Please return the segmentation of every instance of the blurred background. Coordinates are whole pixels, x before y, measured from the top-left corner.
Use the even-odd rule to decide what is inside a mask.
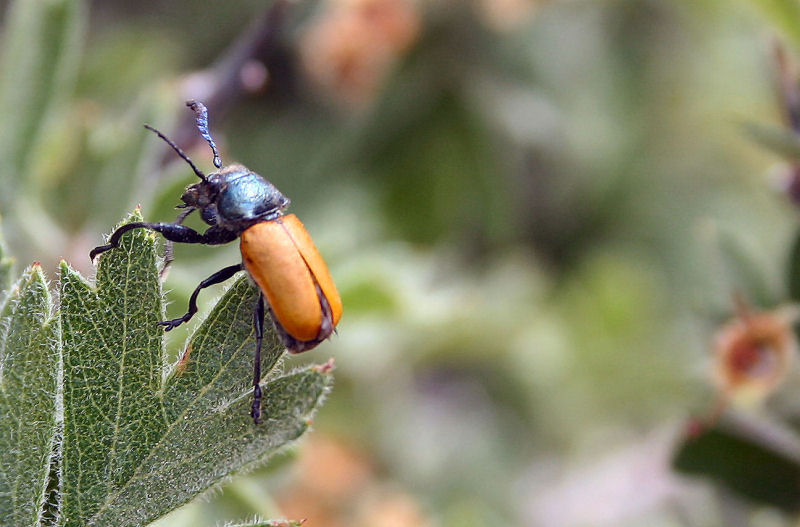
[[[270,180],[287,196],[326,258],[344,299],[345,311],[337,337],[285,366],[336,357],[336,386],[307,437],[273,462],[159,521],[158,526],[211,526],[252,517],[307,519],[312,527],[488,526],[797,526],[800,503],[800,443],[795,436],[800,392],[796,372],[739,405],[712,376],[714,344],[725,321],[748,312],[772,312],[794,298],[786,279],[798,224],[796,206],[787,189],[800,148],[782,123],[796,83],[790,63],[800,42],[800,5],[792,0],[288,0],[223,2],[87,0],[1,0],[2,44],[0,59],[0,203],[5,237],[20,267],[39,260],[54,281],[59,258],[92,275],[88,251],[139,203],[150,221],[171,221],[183,187],[197,178],[143,123],[149,123],[177,141],[206,173],[213,170],[209,151],[196,132],[185,99],[205,101],[224,162],[239,161]],[[237,245],[216,248],[179,246],[167,282],[170,316],[179,316],[199,279],[240,259]],[[719,446],[686,454],[692,442],[732,414],[750,434],[743,455],[718,431]],[[783,473],[765,471],[751,449],[776,455]],[[171,332],[168,341],[174,353],[187,333]],[[758,494],[772,484],[785,501]],[[711,453],[721,456],[713,469],[702,465]],[[201,298],[206,310],[221,287]],[[748,494],[736,478],[757,489]]]

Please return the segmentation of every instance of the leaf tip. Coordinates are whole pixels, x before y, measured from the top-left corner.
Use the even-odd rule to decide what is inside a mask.
[[[46,283],[46,279],[41,265],[39,261],[35,261],[26,268],[23,274],[23,282],[27,283],[38,282]]]
[[[77,273],[74,269],[67,261],[62,259],[60,260],[58,268],[59,274],[62,278],[68,275]]]
[[[134,221],[139,221],[143,220],[142,205],[139,203],[124,221],[120,223],[122,224],[128,223]]]
[[[326,363],[313,366],[311,370],[324,374],[328,374],[332,373],[335,368],[335,360],[332,356]]]

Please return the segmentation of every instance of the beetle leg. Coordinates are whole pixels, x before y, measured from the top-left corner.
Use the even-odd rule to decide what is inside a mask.
[[[260,385],[261,373],[261,351],[263,339],[263,330],[265,315],[264,297],[262,292],[259,296],[254,312],[254,321],[253,319],[256,341],[256,347],[254,359],[253,376],[253,399],[250,414],[256,425],[260,422],[261,409],[260,409],[262,394]]]
[[[201,290],[212,285],[218,284],[225,281],[233,276],[234,274],[243,269],[242,264],[236,264],[224,268],[205,279],[199,284],[190,297],[189,308],[186,314],[176,319],[158,322],[159,325],[165,326],[165,331],[169,331],[183,323],[189,321],[198,310],[197,303],[197,298]]]
[[[164,260],[162,268],[159,275],[162,280],[165,278],[170,265],[174,259],[173,243],[170,239],[165,242],[164,256]],[[177,224],[182,224],[186,217],[196,209],[193,207],[186,207],[177,217],[174,223]]]
[[[98,255],[109,250],[119,247],[122,235],[131,230],[142,228],[153,230],[162,234],[167,240],[176,242],[206,244],[213,245],[227,243],[236,239],[236,233],[230,231],[216,230],[212,227],[202,234],[189,227],[175,223],[165,223],[133,222],[122,226],[111,235],[108,244],[96,247],[89,254],[92,261]]]
[[[94,260],[97,255],[120,246],[120,240],[123,234],[131,230],[142,228],[153,230],[159,232],[165,236],[168,240],[187,243],[206,243],[203,235],[188,227],[174,223],[133,222],[122,226],[113,233],[109,239],[108,244],[94,248],[90,253],[90,259]]]

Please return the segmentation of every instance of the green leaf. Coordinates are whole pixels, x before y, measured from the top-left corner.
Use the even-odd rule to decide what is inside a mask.
[[[705,476],[751,500],[780,508],[793,514],[800,511],[800,442],[797,437],[792,436],[770,424],[761,422],[751,423],[729,421],[702,431],[699,435],[687,438],[679,447],[672,463],[677,470],[685,473]]]
[[[800,136],[789,128],[779,126],[758,124],[759,123],[744,123],[743,127],[746,134],[761,146],[780,156],[784,159],[788,161],[800,162]]]
[[[739,233],[725,228],[720,228],[717,233],[717,240],[718,248],[721,259],[720,271],[728,283],[731,292],[743,293],[745,299],[759,307],[764,308],[775,305],[782,296],[776,292],[776,288],[767,277],[756,251],[747,245]]]
[[[51,111],[58,111],[64,100],[71,92],[79,62],[82,44],[85,13],[82,0],[17,0],[9,6],[0,59],[0,106],[5,113],[0,123],[0,158],[3,162],[0,172],[0,182],[7,189],[19,180],[21,174],[27,174],[32,154]],[[3,192],[3,202],[15,193]]]
[[[456,89],[442,89],[427,100],[414,99],[413,108],[405,107],[400,121],[389,122],[385,112],[376,112],[374,118],[364,127],[359,163],[367,163],[370,172],[382,174],[380,181],[385,187],[381,210],[389,216],[395,226],[404,229],[403,235],[413,240],[426,243],[434,241],[457,228],[466,228],[474,241],[485,236],[495,240],[504,232],[509,218],[506,203],[496,197],[501,194],[497,187],[497,167],[491,147],[491,136],[486,125],[469,100]],[[399,79],[392,92],[403,90],[404,85]],[[413,200],[397,199],[409,195],[416,196]]]
[[[800,4],[795,0],[751,0],[752,3],[760,9],[768,19],[780,29],[792,41],[795,46],[800,46]]]
[[[792,245],[789,256],[789,261],[787,266],[788,270],[788,284],[789,298],[793,301],[797,302],[800,301],[800,232],[798,232]]]
[[[23,526],[39,525],[42,520],[44,503],[48,488],[51,460],[57,429],[57,406],[58,380],[61,361],[58,319],[53,316],[51,298],[40,266],[35,264],[26,270],[11,292],[0,314],[0,425],[0,516],[4,525]]]
[[[304,523],[303,521],[285,520],[271,520],[271,521],[232,525],[229,527],[301,527]]]
[[[14,259],[8,256],[7,255],[7,248],[4,239],[0,235],[0,303],[5,299],[10,287],[13,271],[14,263]]]
[[[252,387],[252,355],[255,345],[251,321],[258,292],[244,277],[232,286],[190,338],[185,351],[175,364],[166,365],[162,329],[155,323],[164,316],[157,264],[154,235],[138,230],[124,235],[122,247],[101,255],[96,288],[64,264],[62,268],[62,324],[64,332],[65,361],[63,495],[65,525],[142,525],[156,519],[226,478],[263,460],[307,430],[309,417],[319,405],[332,379],[325,368],[310,367],[281,377],[274,371],[284,348],[274,332],[266,333],[261,365],[270,382],[263,383],[262,424],[254,425],[248,414]]]

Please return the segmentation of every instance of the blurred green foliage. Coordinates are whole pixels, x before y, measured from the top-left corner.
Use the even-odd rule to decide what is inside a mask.
[[[206,525],[292,507],[299,494],[308,497],[299,510],[317,525],[375,525],[399,492],[430,525],[717,525],[730,520],[729,513],[756,526],[789,525],[797,519],[725,493],[700,492],[669,469],[670,448],[688,415],[706,412],[714,397],[708,381],[709,344],[716,324],[734,314],[733,292],[765,310],[789,299],[786,264],[796,236],[796,210],[774,184],[786,167],[772,168],[797,146],[783,131],[774,89],[773,40],[778,34],[794,55],[800,42],[800,16],[794,0],[623,1],[429,0],[410,4],[420,27],[409,48],[401,50],[360,105],[343,100],[335,85],[318,84],[302,57],[311,29],[331,17],[336,1],[292,3],[278,23],[280,37],[261,52],[270,76],[264,89],[225,92],[219,81],[235,79],[223,67],[270,7],[257,3],[19,1],[4,9],[0,85],[1,212],[12,253],[22,262],[37,260],[52,273],[59,257],[88,272],[88,254],[124,211],[141,202],[146,218],[168,222],[192,173],[140,126],[147,121],[177,139],[205,171],[211,168],[209,152],[185,136],[184,99],[227,94],[211,106],[211,124],[227,162],[240,161],[269,179],[288,196],[325,256],[344,298],[345,312],[337,338],[289,365],[336,356],[337,385],[312,435],[355,449],[367,482],[358,492],[334,498],[301,485],[311,442],[289,463],[279,463],[231,483],[219,495],[163,519],[160,525]],[[181,313],[194,285],[213,271],[238,260],[237,249],[178,246],[169,279],[170,315]],[[796,381],[774,400],[754,411],[792,422]],[[326,60],[347,81],[347,70],[333,52]],[[352,49],[380,49],[354,37]],[[642,465],[650,471],[643,482],[635,478]]]

